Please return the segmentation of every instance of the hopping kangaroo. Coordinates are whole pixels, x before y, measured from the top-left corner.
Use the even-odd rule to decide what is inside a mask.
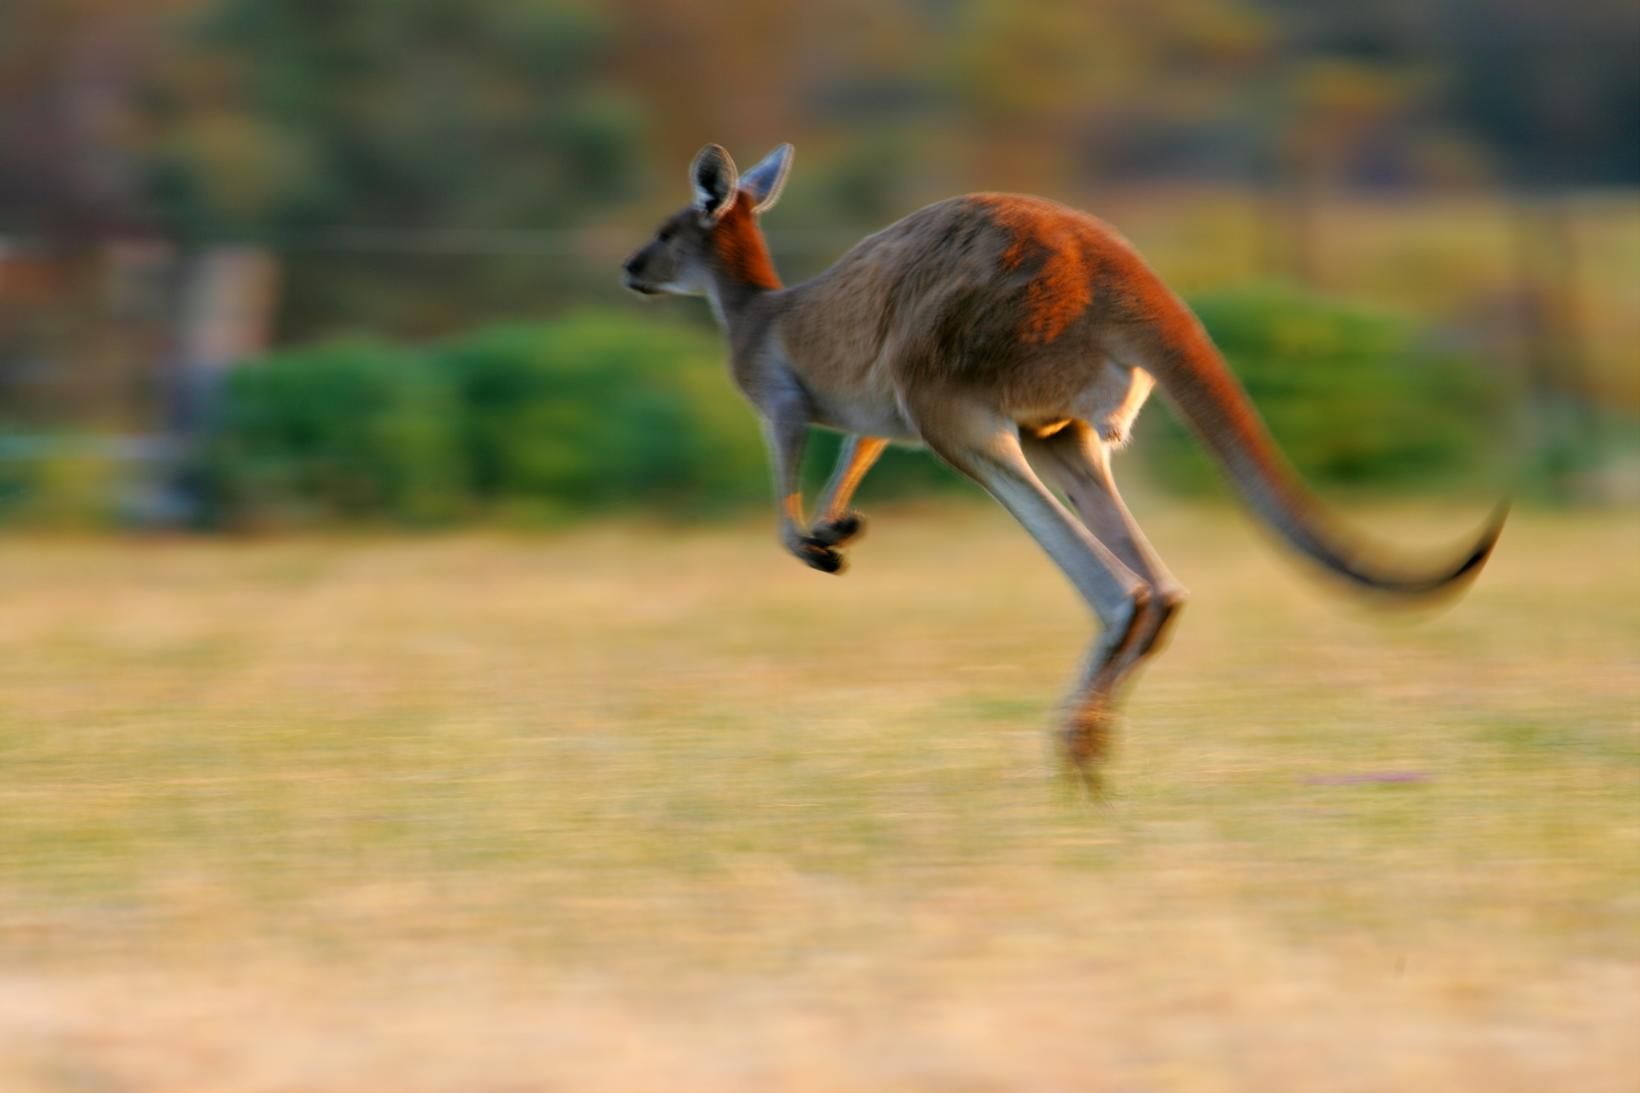
[[[863,528],[849,501],[855,489],[889,441],[921,442],[985,489],[1027,529],[1085,599],[1102,626],[1068,702],[1063,739],[1067,758],[1086,775],[1104,750],[1114,697],[1123,679],[1156,650],[1186,595],[1139,530],[1113,483],[1109,454],[1124,443],[1152,386],[1158,386],[1212,453],[1249,507],[1296,550],[1357,585],[1406,597],[1440,593],[1474,577],[1488,557],[1503,526],[1501,507],[1471,549],[1453,564],[1420,574],[1373,562],[1328,528],[1197,319],[1117,232],[1092,217],[1040,198],[989,193],[953,198],[925,207],[859,243],[828,270],[801,285],[781,286],[757,220],[778,198],[792,163],[792,147],[785,144],[741,176],[724,148],[708,144],[689,167],[695,201],[663,223],[655,238],[625,261],[625,284],[636,292],[706,295],[729,341],[733,379],[762,416],[777,488],[780,542],[805,564],[831,574],[843,570],[841,550]],[[809,524],[799,489],[800,459],[811,424],[847,433],[838,464]]]

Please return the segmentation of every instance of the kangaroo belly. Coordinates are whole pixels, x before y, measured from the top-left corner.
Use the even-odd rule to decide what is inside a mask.
[[[800,330],[795,338],[789,330],[779,341],[769,359],[787,373],[805,394],[812,424],[854,434],[900,440],[912,438],[914,434],[901,409],[896,391],[885,372],[872,366],[877,347],[868,341],[857,343],[837,337],[816,337]]]
[[[913,431],[901,412],[897,400],[892,397],[867,399],[847,399],[810,392],[815,424],[844,432],[904,441],[915,438]]]

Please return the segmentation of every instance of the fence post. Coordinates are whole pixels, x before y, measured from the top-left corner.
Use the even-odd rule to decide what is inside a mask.
[[[189,452],[212,420],[225,372],[268,346],[277,295],[277,262],[267,251],[250,247],[220,247],[197,253],[184,253],[179,261],[174,350],[167,383],[165,429],[179,451]],[[147,506],[152,522],[183,523],[196,519],[202,502],[197,485],[184,470],[160,484]]]
[[[1558,198],[1523,198],[1514,201],[1515,246],[1522,340],[1534,421],[1534,450],[1556,496],[1596,501],[1605,500],[1604,439],[1588,371],[1582,317],[1579,310],[1577,253],[1569,206]]]

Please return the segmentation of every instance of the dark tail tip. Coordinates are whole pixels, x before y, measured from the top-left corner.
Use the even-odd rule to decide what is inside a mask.
[[[1469,557],[1452,575],[1448,580],[1461,580],[1475,576],[1489,559],[1500,537],[1512,507],[1512,500],[1506,497],[1495,506]]]
[[[1384,586],[1384,590],[1403,594],[1418,602],[1425,603],[1455,595],[1463,591],[1479,574],[1490,558],[1500,538],[1513,503],[1505,497],[1493,510],[1473,545],[1460,563],[1443,574],[1422,580],[1398,582]]]

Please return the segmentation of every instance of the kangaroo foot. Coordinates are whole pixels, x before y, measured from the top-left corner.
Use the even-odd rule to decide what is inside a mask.
[[[810,538],[816,543],[831,547],[843,546],[859,538],[864,533],[866,524],[864,518],[857,513],[850,512],[835,520],[820,523],[814,528]]]

